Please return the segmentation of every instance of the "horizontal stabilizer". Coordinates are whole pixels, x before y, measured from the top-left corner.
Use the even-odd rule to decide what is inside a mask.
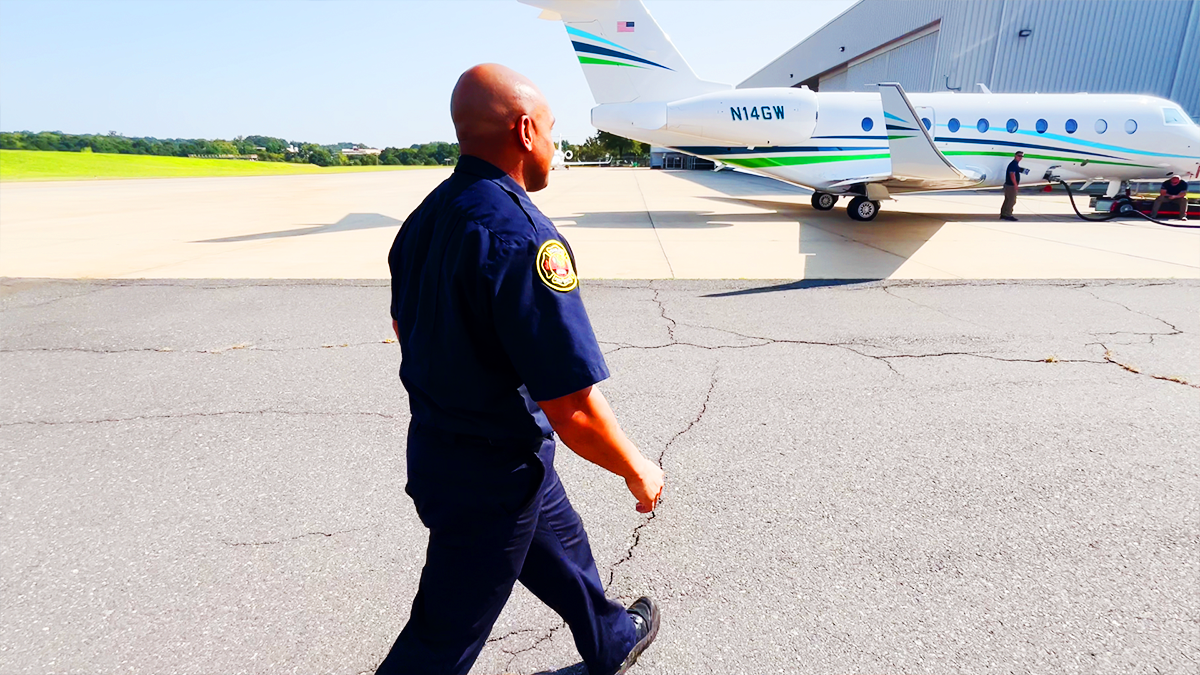
[[[899,83],[879,83],[892,166],[892,179],[906,182],[910,186],[915,183],[937,188],[968,187],[979,183],[979,179],[965,174],[953,165],[937,148],[929,131],[925,128]]]

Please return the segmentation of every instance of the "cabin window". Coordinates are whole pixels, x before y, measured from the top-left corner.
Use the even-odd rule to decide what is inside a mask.
[[[921,120],[926,129],[927,130],[931,130],[931,120],[928,118],[923,117]]]
[[[1094,127],[1097,134],[1102,134],[1106,132],[1108,126],[1106,121],[1102,119],[1097,119]]]
[[[951,118],[948,122],[947,126],[949,131],[952,133],[958,132],[960,128],[960,122],[955,118]]]
[[[1128,119],[1125,124],[1125,131],[1127,134],[1131,134],[1135,133],[1138,127],[1137,122],[1132,119]]]
[[[1170,125],[1182,125],[1187,124],[1185,118],[1179,110],[1174,108],[1162,108],[1164,123]]]
[[[977,123],[977,128],[980,133],[983,133],[988,131],[990,127],[989,123],[986,118],[980,118]]]
[[[1078,127],[1077,122],[1073,119],[1068,119],[1065,124],[1065,129],[1068,134],[1073,134],[1077,131]]]
[[[1044,119],[1038,119],[1035,125],[1036,131],[1040,134],[1045,133],[1048,129],[1048,122]]]
[[[1019,128],[1018,122],[1014,119],[1009,119],[1006,123],[1006,131],[1009,133],[1015,133]]]
[[[869,117],[864,117],[861,123],[861,127],[863,131],[868,132],[872,130],[873,126],[873,120]]]

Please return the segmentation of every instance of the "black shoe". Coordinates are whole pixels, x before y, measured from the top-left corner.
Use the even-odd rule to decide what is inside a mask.
[[[636,662],[641,653],[652,643],[656,636],[660,625],[660,613],[656,602],[647,596],[634,601],[627,611],[635,626],[636,643],[620,667],[614,675],[624,675]]]
[[[1000,220],[1011,221],[1016,222],[1018,219],[1012,216],[1000,216]]]

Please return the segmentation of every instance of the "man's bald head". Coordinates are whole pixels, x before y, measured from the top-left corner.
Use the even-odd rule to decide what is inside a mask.
[[[529,79],[507,67],[497,64],[481,64],[470,69],[461,75],[453,91],[451,102],[451,114],[460,146],[491,142],[499,136],[507,136],[522,115],[532,116],[546,105],[543,95]]]
[[[543,188],[554,148],[549,132],[554,123],[548,104],[539,89],[526,77],[507,67],[497,64],[481,64],[468,70],[461,75],[453,91],[451,102],[451,114],[462,154],[472,155],[488,161],[510,173],[518,171],[535,185],[526,185],[528,191]],[[530,162],[530,167],[516,167]]]

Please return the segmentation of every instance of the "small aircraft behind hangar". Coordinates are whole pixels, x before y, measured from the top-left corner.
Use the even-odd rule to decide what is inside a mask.
[[[1023,151],[1024,186],[1059,180],[1108,182],[1108,196],[1116,195],[1125,180],[1163,178],[1175,174],[1200,178],[1200,130],[1175,102],[1150,96],[1115,94],[906,93],[898,83],[879,83],[880,93],[814,92],[806,87],[735,88],[699,79],[639,0],[519,0],[544,10],[540,18],[562,21],[597,104],[591,111],[592,124],[601,130],[749,170],[814,190],[813,208],[830,211],[841,196],[849,196],[848,215],[855,220],[873,220],[883,200],[900,193],[1003,187],[1005,168],[1016,151]]]

